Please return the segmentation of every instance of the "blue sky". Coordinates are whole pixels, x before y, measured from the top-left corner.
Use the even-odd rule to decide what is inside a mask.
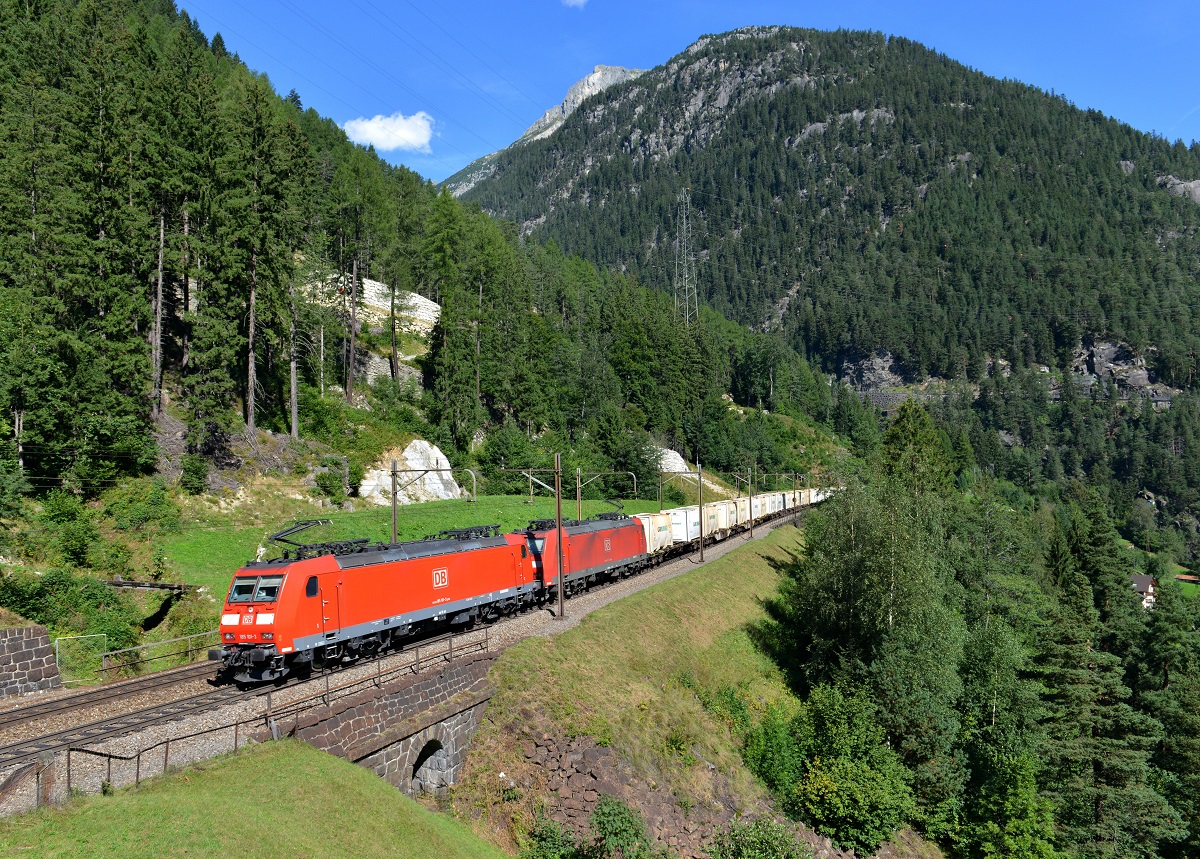
[[[1096,108],[1137,128],[1189,143],[1200,138],[1200,57],[1195,46],[1200,27],[1200,0],[1163,0],[1147,3],[1047,2],[810,2],[631,0],[441,0],[437,4],[415,0],[178,0],[210,37],[217,31],[251,68],[267,73],[281,94],[295,87],[305,104],[334,119],[359,140],[373,140],[384,157],[438,182],[477,157],[507,145],[598,63],[648,69],[664,62],[702,35],[757,24],[877,30],[914,39],[990,75],[1016,79],[1063,95],[1079,106]]]

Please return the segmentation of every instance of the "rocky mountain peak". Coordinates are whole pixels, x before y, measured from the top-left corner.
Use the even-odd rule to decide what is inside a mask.
[[[552,134],[575,109],[587,98],[605,90],[612,86],[638,77],[646,72],[641,69],[628,69],[621,66],[595,65],[592,72],[569,88],[562,102],[548,110],[524,132],[519,140],[523,141],[527,140],[542,139]]]
[[[643,75],[646,70],[599,64],[595,66],[593,71],[570,87],[561,103],[549,109],[538,119],[510,146],[482,157],[447,179],[444,184],[455,197],[461,196],[492,175],[495,169],[497,157],[517,145],[551,136],[575,110],[586,99],[616,85]]]

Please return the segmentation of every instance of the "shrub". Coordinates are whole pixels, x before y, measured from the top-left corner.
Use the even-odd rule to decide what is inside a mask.
[[[770,707],[761,722],[748,732],[743,755],[749,768],[781,799],[785,811],[794,818],[803,820],[841,846],[849,846],[861,853],[870,853],[894,830],[910,820],[916,812],[909,774],[895,751],[886,744],[883,732],[874,719],[872,703],[861,695],[847,696],[835,688],[817,685],[790,720],[783,707]]]
[[[122,594],[95,578],[62,570],[52,570],[41,576],[25,573],[9,573],[0,578],[0,605],[34,622],[71,634],[86,634],[103,633],[109,636],[108,645],[111,649],[130,646],[138,643],[141,614],[129,595]]]
[[[208,461],[203,456],[192,454],[185,454],[182,459],[182,472],[179,483],[182,488],[190,494],[196,495],[204,493],[207,488],[207,482],[209,467]]]
[[[89,518],[81,515],[79,518],[66,522],[59,527],[56,542],[57,547],[62,556],[68,563],[78,566],[87,566],[89,554],[99,541],[99,534]]]
[[[521,859],[575,859],[580,856],[580,848],[571,832],[561,825],[553,821],[542,819],[536,823],[520,853]]]
[[[160,533],[177,531],[180,525],[180,510],[168,495],[166,486],[160,478],[152,481],[129,482],[107,493],[104,499],[106,512],[111,517],[116,529],[141,533]],[[207,466],[202,457],[197,457],[204,465],[206,476]]]
[[[316,484],[323,494],[336,503],[341,503],[345,498],[344,485],[342,471],[322,471],[317,473],[314,478]]]
[[[768,818],[760,818],[749,823],[734,821],[717,835],[709,849],[710,855],[715,859],[811,859],[813,854],[810,848],[799,840],[792,829]]]
[[[589,822],[595,841],[595,848],[600,856],[609,859],[618,855],[626,859],[640,859],[653,855],[653,849],[647,831],[645,822],[640,813],[616,797],[603,793],[590,817]]]
[[[46,497],[43,503],[43,510],[39,518],[46,524],[52,526],[65,524],[75,520],[83,514],[83,505],[80,499],[72,493],[59,489],[50,492]]]

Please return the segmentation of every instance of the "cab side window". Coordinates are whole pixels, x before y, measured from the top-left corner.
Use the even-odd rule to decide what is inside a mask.
[[[521,546],[521,555],[522,559],[527,558],[528,554],[527,546],[523,544]]]
[[[315,597],[318,593],[318,581],[316,576],[311,576],[307,579],[306,586],[306,597]]]

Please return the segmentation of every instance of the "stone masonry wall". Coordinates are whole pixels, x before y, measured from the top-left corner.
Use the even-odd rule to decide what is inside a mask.
[[[61,681],[47,630],[41,625],[0,630],[0,698],[61,687]]]
[[[641,812],[646,821],[649,836],[673,854],[691,859],[709,859],[708,848],[715,834],[736,817],[771,816],[784,823],[768,806],[745,809],[736,808],[732,800],[720,797],[726,793],[717,777],[718,800],[686,807],[666,787],[649,784],[609,748],[597,747],[593,738],[582,736],[571,739],[551,735],[526,726],[520,731],[520,743],[527,760],[545,773],[551,793],[546,802],[549,817],[573,830],[577,836],[588,837],[589,818],[602,794],[614,795]],[[797,826],[797,834],[820,859],[853,859],[854,853],[836,849],[828,839],[802,826]]]
[[[279,724],[276,729],[289,733],[319,749],[367,766],[405,792],[426,789],[434,793],[454,782],[470,739],[478,726],[491,693],[485,677],[496,654],[484,653],[443,665],[434,670],[385,684],[382,690],[371,688],[300,717],[293,725]],[[412,782],[413,767],[423,752],[432,752],[436,757],[423,768],[415,786]]]

